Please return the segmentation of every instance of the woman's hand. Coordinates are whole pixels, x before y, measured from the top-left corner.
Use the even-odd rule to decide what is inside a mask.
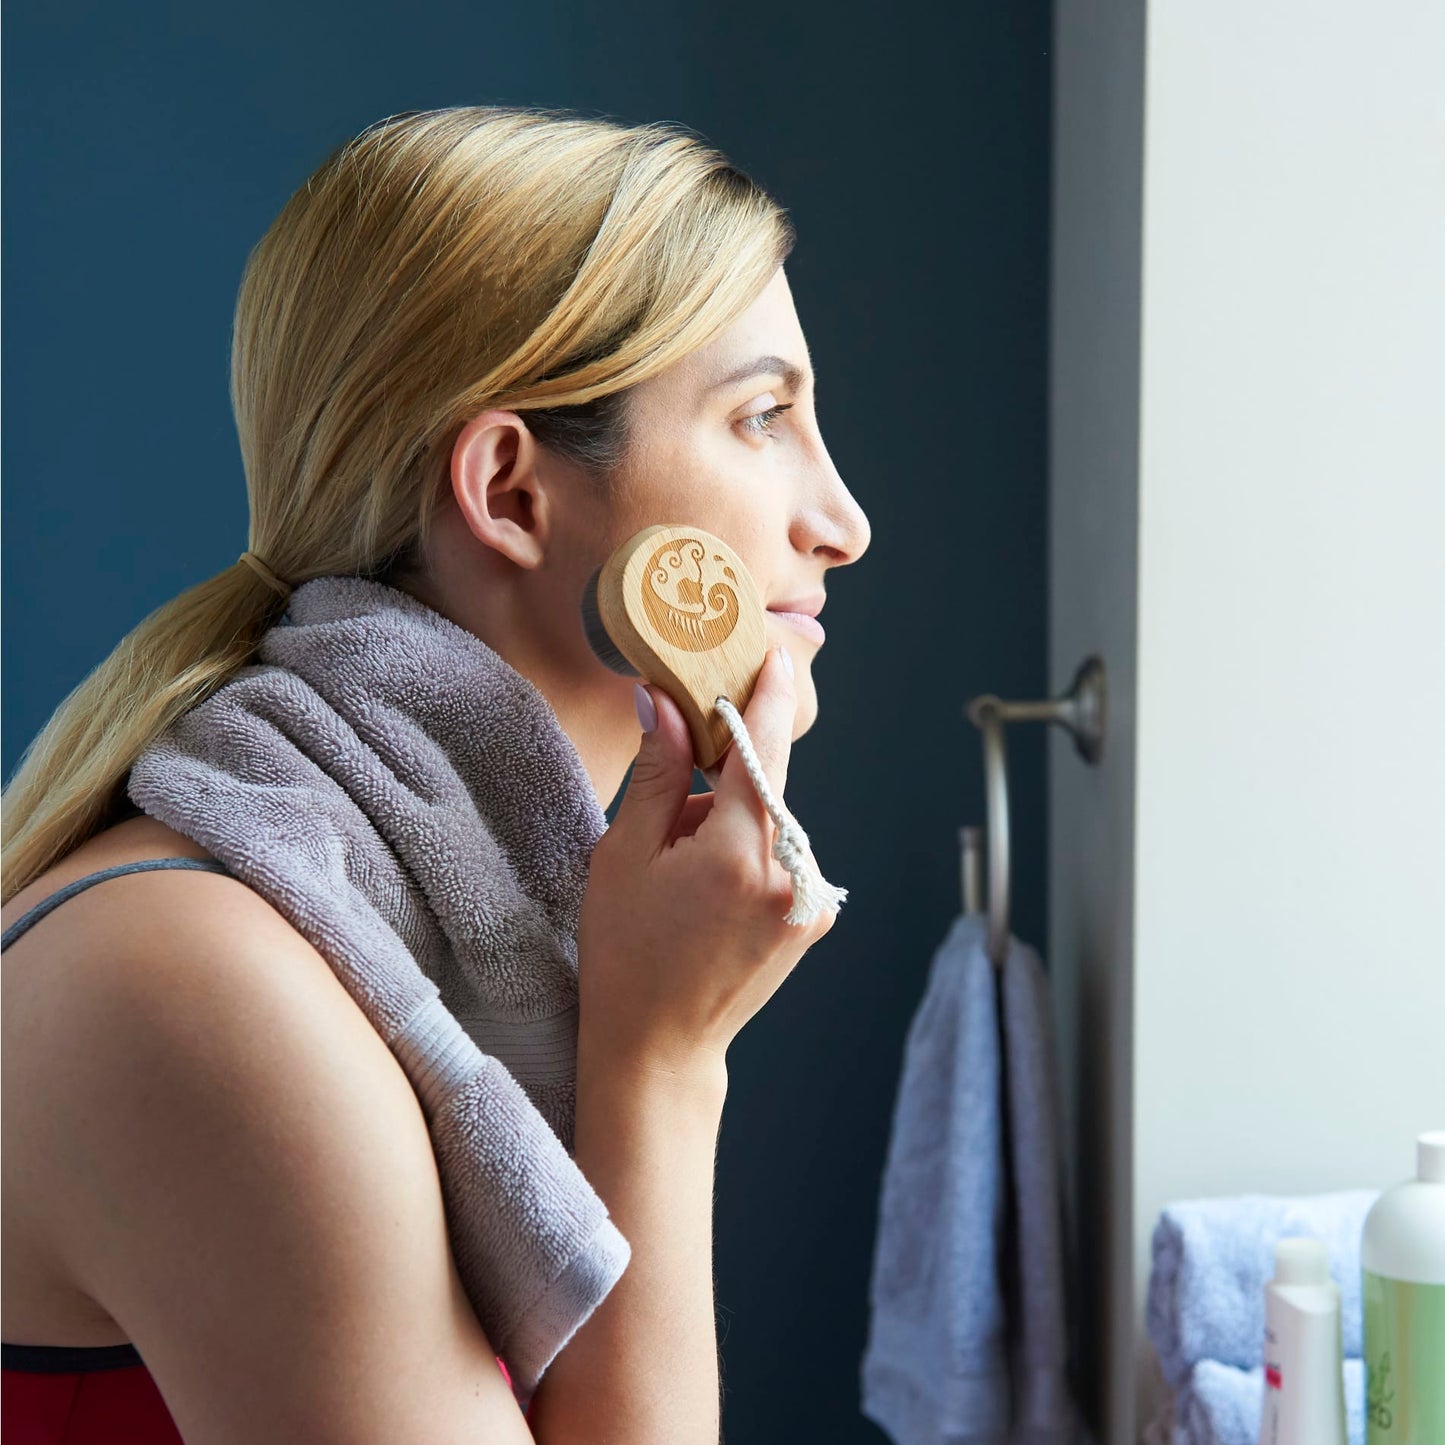
[[[732,1039],[778,988],[808,948],[830,929],[837,914],[825,911],[803,928],[783,921],[792,901],[792,878],[771,853],[776,829],[734,746],[728,752],[715,792],[689,795],[695,764],[690,733],[681,711],[660,686],[649,685],[659,724],[645,735],[617,816],[594,850],[579,919],[579,1057],[682,1070],[707,1053],[722,1059]],[[797,704],[793,683],[780,659],[781,647],[770,650],[743,717],[765,773],[776,796],[783,794]]]

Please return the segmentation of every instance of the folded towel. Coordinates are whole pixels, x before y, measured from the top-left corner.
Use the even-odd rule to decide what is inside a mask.
[[[1258,1445],[1263,1408],[1263,1366],[1245,1370],[1205,1358],[1193,1366],[1163,1413],[1163,1418],[1150,1426],[1141,1437],[1149,1445]],[[1364,1366],[1361,1358],[1346,1358],[1343,1367],[1348,1445],[1364,1445]]]
[[[933,957],[926,988],[908,1029],[881,1190],[878,1228],[869,1292],[871,1318],[860,1373],[863,1414],[887,1432],[896,1445],[959,1445],[1008,1440],[1010,1400],[999,1255],[1005,1188],[1002,1166],[1000,1051],[994,969],[985,951],[985,923],[974,916],[959,916]]]
[[[1262,1364],[1265,1286],[1273,1277],[1275,1243],[1281,1238],[1310,1234],[1328,1243],[1332,1277],[1341,1289],[1343,1353],[1348,1357],[1362,1354],[1360,1245],[1365,1217],[1380,1191],[1359,1189],[1302,1197],[1251,1195],[1178,1202],[1163,1209],[1152,1235],[1152,1265],[1146,1304],[1146,1327],[1166,1381],[1177,1388],[1193,1364],[1206,1359],[1246,1369]]]
[[[576,926],[593,847],[607,826],[584,766],[543,695],[476,636],[397,588],[357,577],[329,576],[296,587],[286,615],[260,641],[258,657],[164,732],[134,763],[127,790],[135,805],[198,842],[281,912],[321,953],[398,1059],[419,1096],[437,1159],[452,1250],[467,1295],[524,1409],[549,1363],[610,1290],[630,1259],[629,1247],[573,1159],[577,1010]]]
[[[1053,1013],[1048,978],[1037,951],[1011,936],[1002,972],[1003,1071],[1007,1101],[1006,1152],[1012,1186],[1011,1215],[1014,1226],[1007,1236],[1015,1262],[1008,1276],[1016,1283],[1017,1296],[1008,1309],[1015,1322],[1010,1332],[1009,1356],[1013,1390],[1013,1445],[1073,1445],[1083,1424],[1070,1390],[1066,1260],[1060,1166],[1062,1143]]]

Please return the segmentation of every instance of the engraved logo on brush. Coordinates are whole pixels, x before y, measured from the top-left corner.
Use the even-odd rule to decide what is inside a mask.
[[[741,615],[737,588],[720,579],[718,574],[736,584],[736,573],[717,553],[709,559],[706,544],[692,538],[665,543],[649,559],[643,579],[642,600],[645,615],[658,636],[680,650],[697,653],[709,651],[721,645],[733,632]]]

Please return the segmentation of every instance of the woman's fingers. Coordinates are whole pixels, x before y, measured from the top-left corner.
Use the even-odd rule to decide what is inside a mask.
[[[762,770],[776,798],[781,798],[785,789],[796,710],[796,695],[793,682],[782,664],[780,647],[769,650],[742,718]],[[771,849],[774,824],[746,768],[741,748],[735,741],[727,753],[715,790],[714,811],[730,831],[762,833]]]
[[[713,791],[702,793],[692,794],[686,799],[673,830],[673,839],[692,836],[712,811],[716,796]]]

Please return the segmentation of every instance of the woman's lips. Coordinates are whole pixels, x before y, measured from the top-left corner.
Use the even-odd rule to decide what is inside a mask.
[[[769,609],[770,615],[776,616],[819,644],[825,641],[825,633],[822,624],[815,618],[807,614]]]

